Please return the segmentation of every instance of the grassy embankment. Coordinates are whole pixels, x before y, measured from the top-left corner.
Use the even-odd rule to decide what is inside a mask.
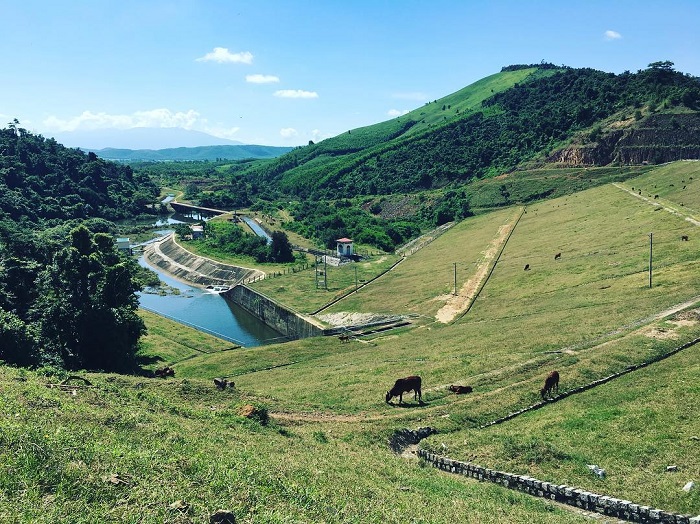
[[[475,426],[534,402],[543,377],[553,366],[561,370],[563,388],[576,387],[664,352],[700,335],[698,323],[675,326],[653,316],[691,299],[697,300],[700,280],[696,227],[679,217],[648,204],[610,184],[574,195],[531,205],[516,228],[491,278],[469,314],[452,325],[431,324],[408,332],[381,336],[366,344],[340,345],[334,340],[301,341],[286,345],[278,368],[240,376],[237,381],[243,389],[266,398],[274,410],[310,412],[361,414],[367,420],[400,414],[396,424],[414,425],[428,421],[448,433]],[[403,302],[410,311],[407,288],[397,292],[399,270],[408,272],[412,265],[426,265],[425,279],[446,273],[435,287],[435,298],[449,291],[453,257],[438,256],[443,265],[421,261],[444,243],[454,249],[475,241],[468,224],[490,218],[487,214],[464,222],[366,289],[335,306],[331,310],[394,311]],[[425,405],[418,409],[397,410],[381,404],[381,394],[396,377],[413,373],[423,375]],[[614,496],[658,501],[660,506],[681,511],[689,507],[674,495],[641,498],[643,492],[657,489],[649,475],[644,485],[608,486]],[[190,360],[182,372],[198,375],[198,361],[226,363],[227,372],[234,374],[256,355],[278,350],[273,347]],[[473,384],[476,393],[463,399],[449,395],[445,387],[451,383]],[[648,289],[648,232],[654,232],[654,286]],[[675,166],[664,166],[645,176],[645,183],[663,184]],[[700,182],[700,165],[681,163],[684,178]],[[673,327],[674,339],[648,336],[653,326],[666,333]],[[427,316],[439,306],[428,300],[416,301]],[[631,473],[637,465],[621,460],[619,469]],[[676,384],[693,402],[699,399],[680,382]],[[700,475],[692,460],[687,475]],[[641,433],[635,444],[643,447],[646,435]],[[680,242],[682,234],[690,234],[691,242]],[[631,179],[626,184],[634,188],[641,183]],[[467,248],[463,268],[470,267]],[[667,413],[678,420],[687,415]],[[466,438],[457,432],[454,440]],[[522,271],[527,262],[532,270]],[[483,223],[476,230],[489,229]],[[561,261],[553,259],[561,251]]]
[[[534,402],[545,373],[555,367],[562,373],[562,388],[569,389],[660,354],[700,335],[697,313],[668,319],[654,317],[698,296],[700,288],[697,227],[612,185],[528,206],[486,285],[469,314],[448,325],[429,321],[450,299],[453,263],[458,262],[459,289],[474,273],[481,252],[488,249],[501,226],[512,218],[514,209],[468,219],[401,263],[395,269],[333,310],[416,312],[424,321],[420,327],[344,344],[331,337],[196,356],[228,346],[196,337],[177,347],[164,319],[146,340],[145,356],[161,354],[167,345],[177,373],[170,381],[89,374],[98,388],[79,390],[75,396],[42,385],[48,378],[1,367],[0,517],[20,522],[91,521],[201,522],[219,506],[234,511],[241,522],[400,522],[408,515],[421,522],[576,522],[583,518],[506,489],[451,476],[390,454],[385,441],[395,428],[432,425],[441,432],[422,444],[460,459],[471,458],[485,466],[511,469],[669,510],[700,514],[699,494],[678,492],[684,481],[700,478],[696,436],[700,436],[697,346],[643,370],[487,430],[477,430],[478,425]],[[423,375],[425,404],[419,406],[410,398],[403,409],[383,404],[383,394],[395,378],[413,373]],[[241,418],[238,408],[246,402],[271,411],[272,424]],[[672,165],[645,174],[644,183],[659,185],[676,174]],[[654,232],[654,287],[648,289],[648,232]],[[215,391],[210,378],[227,375],[236,381],[236,391]],[[474,385],[474,394],[458,398],[445,390],[450,382]],[[598,463],[609,472],[604,482],[591,477],[586,463]],[[700,165],[682,175],[700,183]],[[167,506],[179,499],[190,506],[184,513]],[[679,474],[665,474],[663,465],[678,464]],[[676,198],[671,192],[661,198],[670,203]],[[690,234],[690,242],[680,242],[680,234]]]

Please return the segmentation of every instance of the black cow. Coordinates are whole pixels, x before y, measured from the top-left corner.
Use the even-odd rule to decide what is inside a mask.
[[[455,385],[451,385],[447,388],[451,391],[457,394],[464,394],[471,393],[474,389],[470,386]]]
[[[174,376],[175,372],[173,368],[166,366],[167,367],[156,369],[153,376],[163,378],[170,376]]]
[[[396,380],[394,386],[387,392],[385,400],[388,404],[392,398],[398,396],[400,405],[402,402],[402,396],[404,392],[414,391],[414,399],[416,399],[420,402],[422,402],[421,384],[421,377],[417,376],[410,376]]]

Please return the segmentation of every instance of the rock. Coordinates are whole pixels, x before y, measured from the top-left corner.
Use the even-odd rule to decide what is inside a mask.
[[[597,465],[587,465],[587,466],[598,478],[603,479],[604,479],[606,475],[606,471],[602,468],[601,468]]]
[[[687,482],[682,489],[683,491],[688,492],[693,491],[691,490],[695,489],[695,483],[692,481]]]
[[[171,503],[168,507],[169,509],[184,512],[189,508],[189,505],[182,500],[176,500],[175,502]]]
[[[220,509],[210,516],[209,523],[212,524],[236,524],[235,516],[232,512]]]

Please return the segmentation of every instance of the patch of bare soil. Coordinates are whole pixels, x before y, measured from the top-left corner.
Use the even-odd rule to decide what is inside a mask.
[[[317,316],[320,320],[334,327],[344,327],[384,321],[396,317],[371,313],[347,312],[336,312]]]

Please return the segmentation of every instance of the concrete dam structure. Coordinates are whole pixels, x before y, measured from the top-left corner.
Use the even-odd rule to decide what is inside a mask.
[[[261,271],[224,264],[207,258],[196,255],[186,250],[175,241],[174,235],[170,235],[162,241],[147,246],[144,250],[144,257],[147,263],[158,268],[180,280],[200,288],[215,287],[221,287],[230,288],[248,279],[259,278],[265,275]]]

